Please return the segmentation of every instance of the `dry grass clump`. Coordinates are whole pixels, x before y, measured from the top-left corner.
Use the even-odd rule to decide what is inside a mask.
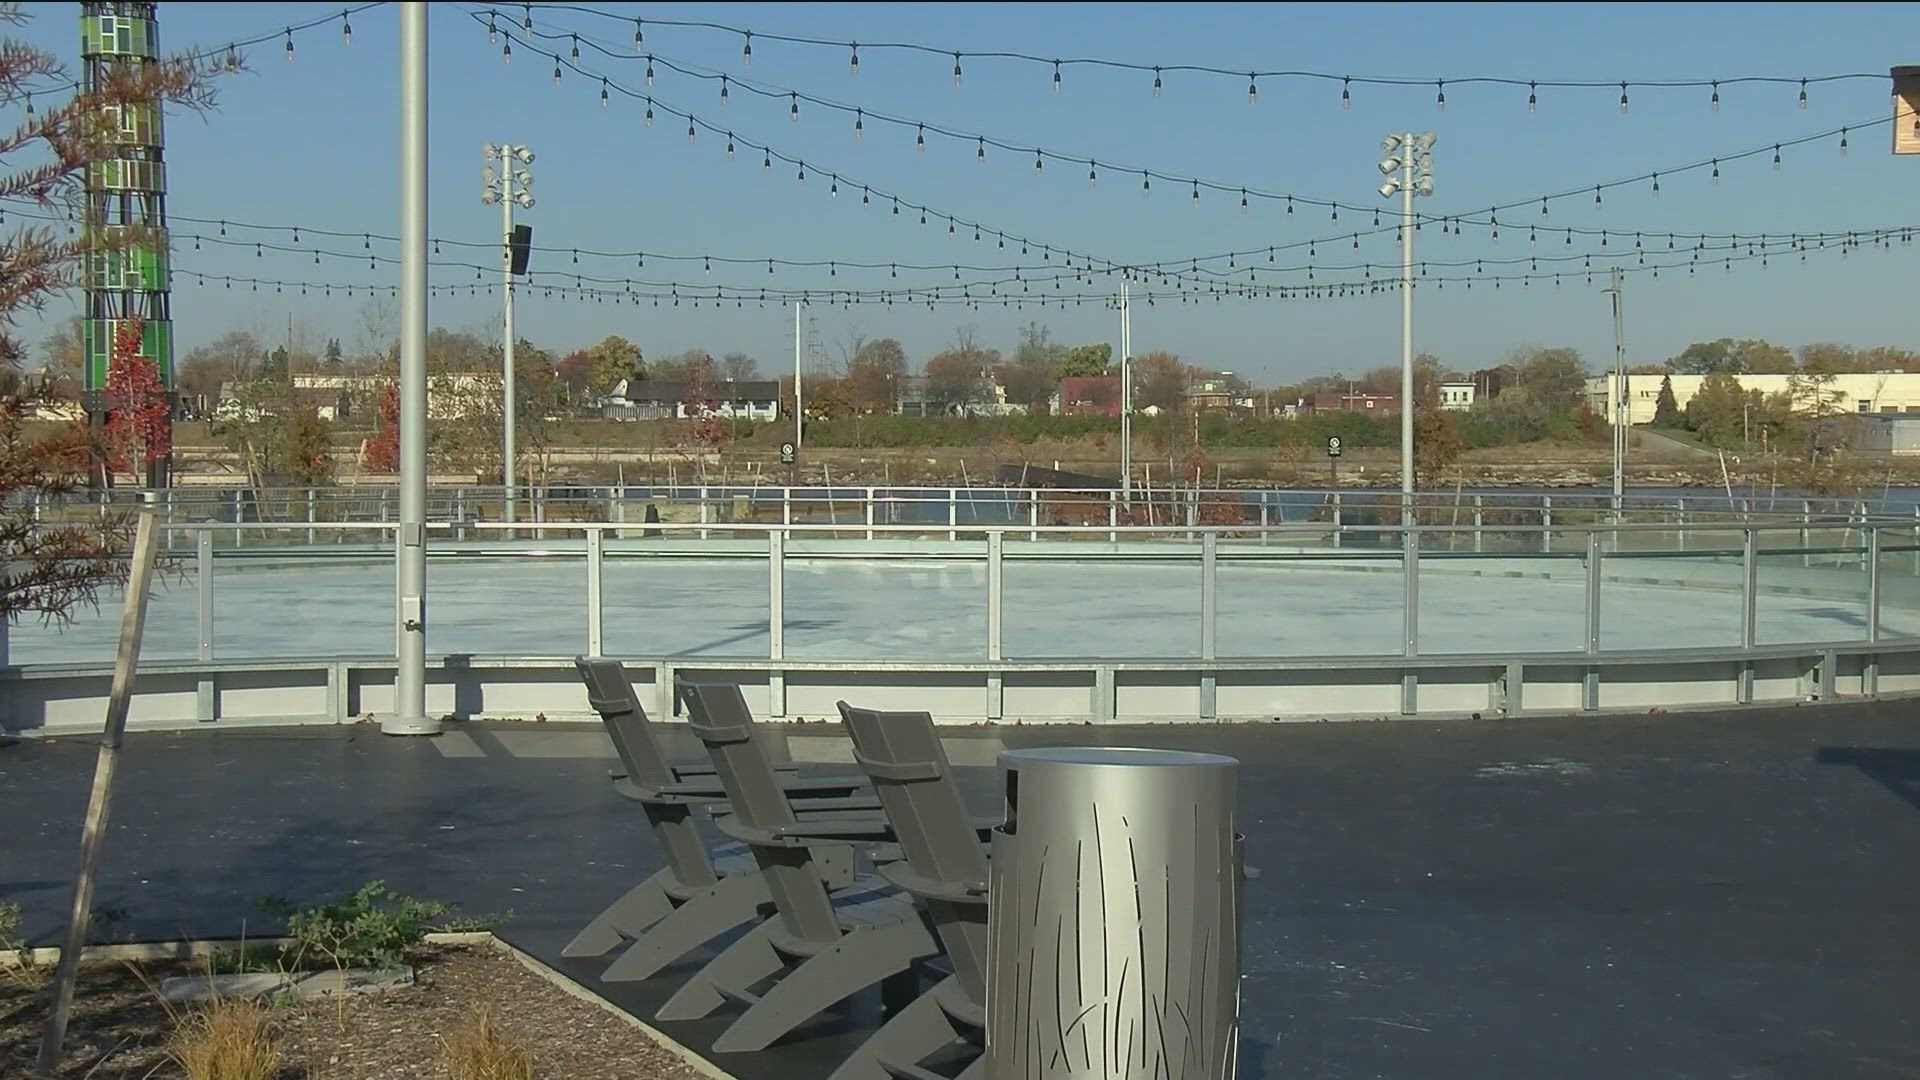
[[[465,1023],[442,1038],[442,1057],[449,1080],[532,1080],[534,1074],[531,1054],[525,1043],[502,1031],[495,1023],[491,1009],[483,1006]]]
[[[180,1067],[189,1080],[272,1080],[278,1071],[283,1057],[272,1031],[268,1008],[256,1002],[242,999],[222,999],[181,1016],[168,1045],[168,1057]]]

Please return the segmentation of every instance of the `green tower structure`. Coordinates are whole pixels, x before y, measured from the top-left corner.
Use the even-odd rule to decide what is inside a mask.
[[[162,105],[156,102],[115,108],[119,136],[115,154],[89,164],[85,174],[83,227],[89,243],[83,273],[85,312],[82,331],[84,364],[83,405],[96,421],[103,419],[109,365],[118,330],[124,321],[138,317],[143,323],[143,354],[151,358],[170,393],[174,384],[168,238],[165,211],[166,180]],[[81,2],[83,91],[96,92],[114,71],[154,63],[159,58],[155,2]],[[149,469],[149,485],[165,486],[169,474],[164,462]]]

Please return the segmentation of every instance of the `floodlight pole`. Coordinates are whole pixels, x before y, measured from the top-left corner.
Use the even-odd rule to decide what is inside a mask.
[[[503,225],[502,242],[503,363],[503,518],[509,522],[517,522],[516,478],[517,468],[516,424],[517,391],[515,373],[514,285],[512,270],[513,199],[511,182],[512,168],[512,147],[502,143],[500,150],[500,197]],[[509,540],[516,537],[510,530]]]
[[[1401,250],[1402,350],[1401,422],[1402,524],[1413,524],[1415,483],[1414,460],[1413,293],[1414,195],[1430,194],[1433,186],[1431,149],[1437,140],[1432,132],[1391,134],[1384,139],[1381,147],[1388,156],[1379,163],[1380,171],[1388,176],[1378,189],[1383,198],[1399,193],[1403,210],[1399,229]]]
[[[1120,365],[1122,385],[1120,399],[1121,425],[1121,489],[1123,505],[1131,506],[1131,426],[1132,412],[1130,292],[1129,284],[1123,277],[1119,302],[1121,328],[1120,335],[1121,360]]]
[[[802,364],[803,346],[802,317],[804,304],[800,301],[794,301],[794,434],[795,468],[798,468],[799,454],[803,445],[803,416]]]
[[[394,713],[380,727],[387,734],[438,734],[439,723],[427,717],[425,706],[425,534],[427,417],[426,350],[428,312],[427,187],[428,95],[427,4],[416,1],[400,4],[401,106],[401,311],[399,491],[399,519],[396,537],[396,671]]]
[[[1630,423],[1630,405],[1628,399],[1623,333],[1623,273],[1617,266],[1611,271],[1610,286],[1604,291],[1611,295],[1615,351],[1615,362],[1613,375],[1612,508],[1617,521],[1624,505],[1624,467]]]

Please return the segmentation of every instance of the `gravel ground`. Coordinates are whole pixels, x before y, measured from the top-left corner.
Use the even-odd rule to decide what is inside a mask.
[[[527,969],[511,956],[486,947],[437,949],[418,958],[418,985],[403,989],[275,1008],[275,1028],[286,1058],[278,1080],[374,1080],[446,1077],[438,1038],[489,1005],[501,1030],[529,1046],[539,1080],[697,1080],[699,1073],[618,1016],[572,996]],[[95,1080],[164,1080],[184,1075],[165,1057],[164,1044],[173,1022],[151,988],[166,976],[192,972],[191,966],[175,963],[130,966],[103,962],[83,969],[67,1043],[68,1057],[59,1076]],[[0,1077],[25,1077],[35,1055],[45,1013],[41,999],[0,976]]]

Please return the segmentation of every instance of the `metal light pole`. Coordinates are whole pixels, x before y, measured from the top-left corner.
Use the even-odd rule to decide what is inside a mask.
[[[1131,356],[1130,294],[1129,283],[1122,279],[1119,305],[1121,325],[1120,347],[1121,357],[1120,365],[1122,384],[1120,400],[1121,420],[1121,486],[1123,503],[1130,507],[1131,473],[1131,443],[1132,389],[1130,368]]]
[[[516,440],[517,396],[515,360],[513,245],[513,208],[516,202],[525,209],[535,205],[530,189],[533,178],[528,168],[514,169],[515,162],[528,167],[534,160],[534,154],[525,146],[487,143],[483,148],[483,157],[488,163],[483,170],[483,204],[501,203],[502,213],[503,380],[503,518],[509,522],[517,521],[516,488],[517,453]],[[497,175],[493,163],[497,159],[499,167]]]
[[[427,90],[427,5],[417,0],[400,5],[401,107],[401,345],[400,368],[399,522],[396,537],[396,671],[394,716],[382,722],[381,729],[386,734],[438,734],[439,723],[427,717],[425,706],[425,550],[427,411],[426,346],[428,317]]]
[[[803,424],[804,411],[803,407],[802,370],[803,341],[802,322],[803,302],[795,301],[794,306],[794,443],[796,467],[799,453],[802,448]]]
[[[1382,197],[1390,197],[1398,191],[1402,198],[1400,237],[1402,253],[1401,295],[1402,301],[1402,389],[1401,398],[1403,523],[1412,523],[1415,487],[1413,418],[1414,403],[1413,358],[1413,277],[1414,195],[1432,195],[1433,189],[1431,150],[1437,140],[1433,132],[1388,135],[1382,142],[1382,149],[1388,156],[1379,162],[1379,170],[1388,176],[1378,189]]]
[[[1623,336],[1623,273],[1617,266],[1611,273],[1610,286],[1604,291],[1611,295],[1615,346],[1613,427],[1613,445],[1612,508],[1617,520],[1622,509],[1624,500],[1624,466],[1627,449],[1630,416]]]

